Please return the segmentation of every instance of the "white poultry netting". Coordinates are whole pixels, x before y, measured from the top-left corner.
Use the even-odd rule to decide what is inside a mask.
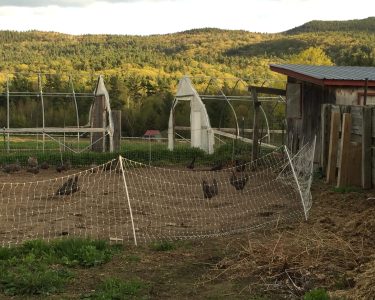
[[[296,155],[291,157],[285,146],[253,162],[239,162],[216,171],[202,168],[197,169],[167,168],[154,167],[121,157],[91,169],[57,178],[22,183],[6,182],[0,183],[0,242],[4,245],[16,244],[31,239],[49,240],[64,237],[78,237],[110,240],[117,242],[129,242],[141,243],[153,241],[198,238],[238,233],[277,223],[307,218],[311,203],[310,189],[312,176],[313,155],[315,144],[304,146]]]

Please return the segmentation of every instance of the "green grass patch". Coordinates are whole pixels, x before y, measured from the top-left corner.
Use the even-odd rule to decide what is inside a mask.
[[[330,298],[327,291],[326,290],[321,288],[316,288],[318,289],[314,289],[306,293],[305,294],[303,298],[305,300],[329,300]]]
[[[159,242],[155,242],[151,244],[150,248],[155,251],[170,251],[176,249],[176,244],[173,243],[168,241],[163,241]]]
[[[336,187],[332,188],[333,191],[337,193],[343,193],[341,194],[350,193],[362,193],[363,191],[362,189],[358,187],[348,186],[346,187]]]
[[[105,153],[90,152],[74,153],[68,150],[60,153],[57,147],[46,147],[44,152],[40,146],[33,145],[31,141],[21,142],[12,142],[11,146],[11,150],[8,154],[5,147],[0,148],[0,164],[14,163],[18,160],[21,165],[26,166],[28,157],[33,156],[37,158],[39,162],[47,162],[53,167],[60,163],[61,159],[64,161],[68,160],[76,167],[82,167],[89,166],[91,163],[102,164],[121,155],[126,158],[136,161],[157,166],[162,166],[170,164],[176,165],[177,164],[186,165],[191,161],[193,157],[196,157],[196,165],[204,165],[211,166],[220,162],[226,162],[232,160],[232,158],[250,158],[251,146],[240,141],[229,140],[228,142],[216,147],[214,154],[209,155],[200,149],[190,147],[190,144],[177,145],[173,151],[168,150],[167,144],[154,142],[131,142],[127,141],[122,143],[120,152],[115,153],[103,152]],[[261,156],[268,153],[262,150]],[[26,144],[21,147],[22,143]]]
[[[140,262],[141,260],[141,258],[137,255],[131,254],[133,255],[127,255],[125,258],[126,261],[131,262]]]
[[[140,299],[138,295],[148,287],[144,282],[138,280],[122,281],[116,278],[109,278],[102,283],[99,287],[98,290],[91,294],[82,296],[81,299],[103,300],[114,299],[118,300],[133,299]]]
[[[103,241],[96,241],[84,239],[68,239],[55,241],[48,243],[39,240],[29,241],[18,247],[4,248],[0,248],[0,291],[9,295],[33,295],[40,294],[44,295],[61,291],[67,283],[74,275],[70,268],[79,266],[87,268],[103,264],[109,261],[118,249]]]

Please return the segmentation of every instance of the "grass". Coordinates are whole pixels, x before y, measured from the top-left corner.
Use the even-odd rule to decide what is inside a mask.
[[[151,244],[150,248],[155,251],[170,251],[176,249],[176,244],[174,244],[168,241],[162,241],[160,242],[156,242],[152,244]]]
[[[318,289],[314,289],[306,293],[305,294],[303,298],[305,300],[329,300],[330,298],[326,290],[321,288],[316,288]]]
[[[140,300],[139,296],[140,292],[141,292],[147,288],[147,286],[144,282],[137,280],[122,281],[122,280],[115,278],[109,278],[104,281],[94,293],[87,295],[83,295],[80,299],[104,300],[111,299],[122,300],[135,298]]]
[[[28,141],[26,142],[17,142],[11,144],[11,149],[14,149],[19,143],[23,143],[23,149],[14,150],[7,153],[4,147],[0,147],[0,164],[14,163],[18,160],[20,164],[26,166],[29,155],[37,158],[39,162],[45,161],[53,167],[62,160],[64,161],[68,160],[76,167],[88,166],[92,163],[102,164],[121,155],[129,159],[144,163],[156,165],[181,164],[185,165],[189,163],[193,157],[197,158],[196,163],[203,165],[213,165],[219,162],[231,161],[233,155],[237,158],[243,158],[250,157],[250,153],[251,149],[249,145],[239,141],[227,143],[217,147],[214,154],[208,155],[201,150],[196,148],[191,148],[188,144],[177,145],[173,151],[167,150],[167,145],[163,143],[133,142],[123,141],[120,152],[115,153],[103,152],[105,153],[91,152],[74,153],[70,151],[60,152],[55,146],[55,150],[48,148],[43,152],[40,146],[38,150],[33,142]],[[35,150],[22,150],[26,148]]]
[[[11,295],[33,295],[40,294],[44,295],[61,291],[64,287],[75,274],[69,269],[78,266],[86,268],[97,266],[108,262],[117,249],[103,241],[96,241],[81,239],[69,239],[65,240],[60,240],[48,243],[39,240],[29,241],[18,247],[4,248],[0,248],[0,289],[4,294]]]

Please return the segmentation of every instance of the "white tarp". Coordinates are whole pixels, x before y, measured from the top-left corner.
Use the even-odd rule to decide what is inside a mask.
[[[168,132],[168,149],[173,151],[174,145],[173,120],[173,112],[179,100],[182,99],[190,102],[191,111],[190,116],[191,144],[192,147],[199,148],[210,154],[212,154],[214,150],[213,148],[214,144],[214,135],[205,106],[196,90],[194,88],[189,78],[184,76],[179,83],[174,103],[170,113]]]

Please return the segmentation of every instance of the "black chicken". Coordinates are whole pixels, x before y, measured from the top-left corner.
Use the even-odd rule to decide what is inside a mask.
[[[21,167],[18,160],[17,159],[16,163],[6,164],[3,168],[3,172],[10,174],[11,173],[17,172],[21,170]]]
[[[38,165],[33,167],[29,166],[26,170],[28,172],[34,174],[34,175],[39,173],[39,167]]]
[[[196,157],[193,157],[192,161],[187,165],[187,168],[190,169],[194,169],[195,165]]]
[[[237,190],[243,190],[249,178],[247,174],[243,176],[244,175],[238,176],[233,172],[232,171],[232,176],[230,178],[230,184],[234,186],[236,189]]]
[[[205,199],[209,198],[209,199],[217,195],[218,195],[218,187],[216,179],[213,179],[213,183],[212,185],[208,184],[205,180],[202,181],[202,185],[204,196]]]
[[[237,172],[241,172],[245,171],[246,166],[246,162],[245,161],[240,159],[236,159],[235,162],[235,167]]]
[[[209,170],[212,171],[218,171],[223,169],[224,165],[222,161],[221,161],[217,163]]]
[[[75,176],[73,180],[73,178],[69,178],[56,192],[55,195],[69,195],[74,193],[78,191],[79,187],[78,186],[78,176]]]
[[[43,161],[40,166],[40,168],[45,170],[49,168],[49,164],[45,161]]]

